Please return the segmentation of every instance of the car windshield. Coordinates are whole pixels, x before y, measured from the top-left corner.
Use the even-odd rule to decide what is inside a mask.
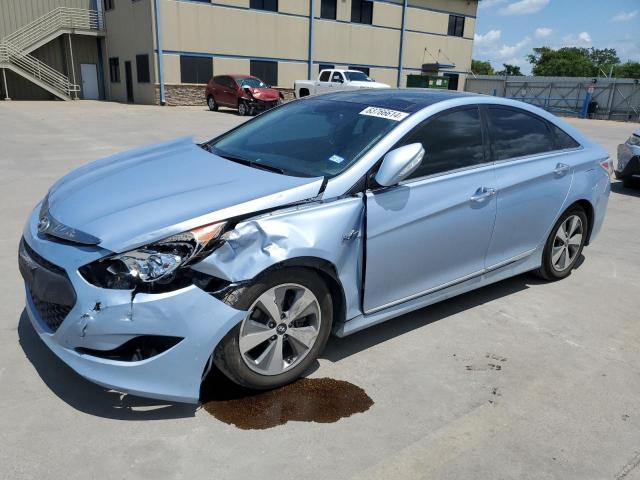
[[[372,82],[372,79],[362,72],[356,71],[346,71],[344,73],[348,80],[349,81],[363,81]]]
[[[247,86],[253,88],[266,88],[267,85],[263,82],[257,78],[251,77],[247,78],[243,78],[237,79],[237,81],[241,87]]]
[[[353,164],[384,136],[398,125],[398,121],[369,113],[371,109],[359,103],[325,100],[316,98],[292,102],[263,114],[222,136],[212,140],[202,146],[211,152],[228,159],[255,166],[276,170],[289,175],[308,177],[324,176],[329,178],[340,174]]]

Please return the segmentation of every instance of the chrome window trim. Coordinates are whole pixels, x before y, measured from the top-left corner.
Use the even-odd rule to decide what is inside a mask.
[[[508,163],[514,163],[526,160],[536,160],[543,159],[562,154],[568,154],[586,149],[581,146],[576,148],[570,149],[555,150],[538,154],[516,157],[501,160],[497,160],[492,163],[496,166],[499,166]]]
[[[489,161],[479,164],[471,165],[466,167],[462,167],[457,169],[445,171],[423,176],[419,177],[411,178],[398,183],[398,185],[413,185],[419,182],[436,179],[447,176],[462,173],[473,170],[485,169],[489,169],[493,168],[493,162]]]

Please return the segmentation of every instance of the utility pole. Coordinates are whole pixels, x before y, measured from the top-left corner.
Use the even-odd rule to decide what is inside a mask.
[[[11,100],[10,96],[9,98],[7,83],[6,76],[6,70],[4,67],[2,70],[3,77],[4,89],[5,96],[4,100]]]

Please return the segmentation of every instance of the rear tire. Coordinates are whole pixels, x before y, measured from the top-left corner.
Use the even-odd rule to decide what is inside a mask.
[[[631,188],[635,186],[634,177],[632,176],[628,176],[621,179],[624,187],[627,188]]]
[[[227,334],[216,348],[213,355],[214,364],[231,380],[244,387],[259,390],[271,389],[290,383],[303,375],[323,350],[331,332],[333,310],[330,292],[320,276],[312,270],[298,267],[275,270],[261,276],[250,286],[227,299],[234,308],[248,311],[247,317]]]
[[[218,111],[219,107],[215,100],[213,96],[209,95],[207,98],[207,104],[210,111]]]
[[[563,279],[570,275],[578,260],[584,247],[589,228],[587,215],[582,207],[574,206],[564,212],[554,226],[547,240],[543,253],[541,267],[535,273],[545,280],[552,281]]]

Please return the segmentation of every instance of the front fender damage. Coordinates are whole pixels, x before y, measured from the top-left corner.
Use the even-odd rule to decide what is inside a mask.
[[[240,221],[225,237],[225,242],[209,256],[191,268],[197,271],[240,285],[245,284],[269,268],[292,261],[300,260],[295,264],[313,266],[313,259],[329,262],[333,267],[344,294],[346,320],[361,314],[360,295],[362,278],[364,203],[360,195],[327,202],[318,202],[297,206]]]

